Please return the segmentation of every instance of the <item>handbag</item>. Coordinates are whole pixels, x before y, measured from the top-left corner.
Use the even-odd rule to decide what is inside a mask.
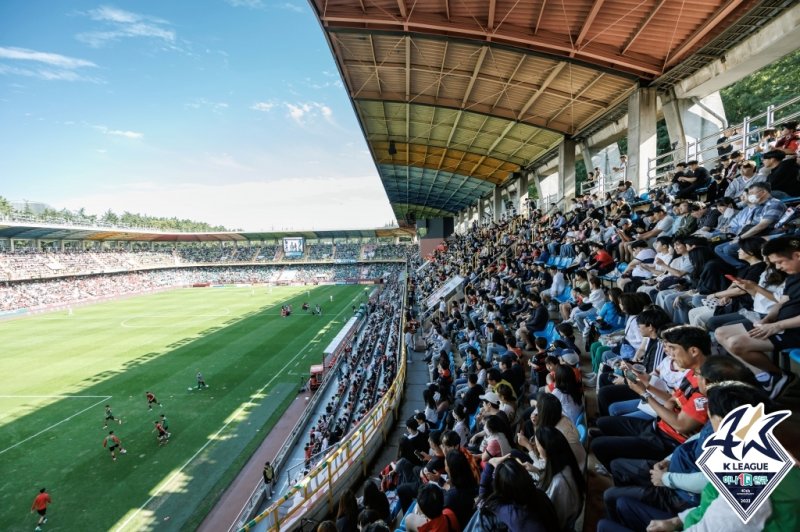
[[[658,284],[658,290],[661,291],[667,290],[677,285],[684,285],[688,284],[684,278],[670,275],[662,279]]]

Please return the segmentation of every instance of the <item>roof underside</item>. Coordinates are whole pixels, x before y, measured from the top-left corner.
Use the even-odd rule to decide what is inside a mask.
[[[639,84],[649,84],[680,64],[764,1],[754,0],[604,0],[312,0],[351,98],[389,198],[399,219],[452,214],[471,204],[552,149],[565,135],[574,136],[618,107]]]

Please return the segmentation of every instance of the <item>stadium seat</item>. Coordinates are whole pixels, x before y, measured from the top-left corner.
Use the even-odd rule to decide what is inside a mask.
[[[410,506],[408,510],[404,515],[402,520],[399,526],[395,531],[396,532],[405,532],[406,530],[406,517],[412,513],[413,513],[416,507],[416,501],[414,501]]]
[[[553,298],[557,301],[563,303],[569,300],[571,296],[571,286],[566,286],[563,292],[555,297]]]
[[[580,442],[585,446],[587,442],[587,434],[588,436],[587,427],[583,424],[579,424],[578,423],[577,428],[579,435]]]
[[[789,351],[789,355],[790,359],[796,363],[800,364],[800,348],[796,349],[793,349]]]

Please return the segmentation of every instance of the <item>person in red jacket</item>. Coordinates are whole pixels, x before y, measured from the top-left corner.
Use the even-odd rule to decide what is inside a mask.
[[[38,521],[36,530],[41,530],[41,525],[47,522],[46,512],[47,510],[47,506],[52,503],[50,495],[46,492],[46,488],[41,488],[38,495],[34,499],[31,509],[32,514],[35,510],[40,516]]]

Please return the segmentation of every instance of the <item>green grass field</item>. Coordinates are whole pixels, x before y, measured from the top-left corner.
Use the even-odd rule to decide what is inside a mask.
[[[30,515],[30,506],[40,487],[47,487],[53,499],[45,531],[127,530],[193,530],[298,393],[299,382],[352,313],[351,305],[362,301],[364,286],[316,287],[308,298],[303,287],[183,289],[76,308],[72,317],[61,311],[0,323],[0,531],[34,530],[37,516]],[[113,461],[102,447],[104,406],[108,402],[124,424],[111,426],[129,452]],[[169,444],[160,448],[152,431],[154,421],[162,412],[168,416],[172,437]],[[310,316],[299,310],[304,300],[323,305],[323,317]],[[149,413],[144,394],[152,390],[164,406]],[[204,374],[209,390],[191,392],[198,368]],[[280,317],[280,304],[291,302],[295,313],[286,319]]]

